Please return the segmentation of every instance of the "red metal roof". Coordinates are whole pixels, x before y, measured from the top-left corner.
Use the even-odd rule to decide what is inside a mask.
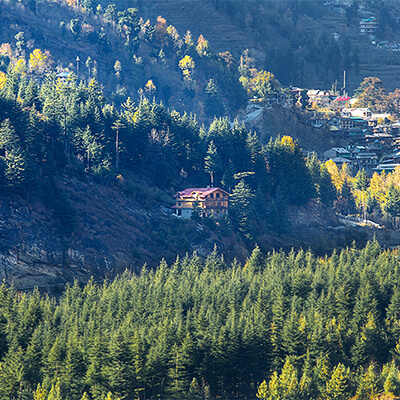
[[[201,196],[199,197],[204,197],[211,193],[212,193],[217,190],[219,190],[229,195],[229,193],[217,187],[213,187],[211,188],[188,188],[175,194],[174,197],[178,197],[178,196],[182,197],[186,197],[190,198],[195,194],[193,193],[197,193]]]
[[[335,101],[347,101],[351,99],[349,96],[344,97],[344,96],[340,97],[339,97],[334,100]]]

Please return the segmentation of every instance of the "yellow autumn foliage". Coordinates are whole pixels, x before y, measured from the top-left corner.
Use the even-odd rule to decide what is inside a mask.
[[[30,59],[29,61],[31,69],[38,72],[44,69],[45,65],[46,65],[47,55],[44,53],[39,49],[34,49],[32,53],[30,55]]]
[[[0,71],[0,88],[1,90],[4,86],[6,82],[7,76],[5,73]]]
[[[326,161],[325,166],[330,174],[331,176],[332,181],[336,189],[339,193],[341,192],[343,187],[346,182],[351,183],[353,179],[350,174],[349,168],[347,164],[343,164],[342,168],[339,170],[336,164],[333,160],[330,160]]]
[[[21,75],[25,75],[26,71],[26,63],[24,59],[22,58],[20,58],[16,63],[13,68],[16,73]]]
[[[287,135],[284,135],[281,140],[281,144],[285,146],[287,146],[293,148],[295,147],[294,141],[292,137]]]
[[[146,92],[151,93],[155,92],[156,88],[156,87],[151,79],[146,83],[145,88]]]
[[[181,69],[185,79],[190,79],[191,77],[192,72],[195,67],[195,63],[193,59],[193,58],[188,55],[187,54],[184,58],[179,61],[179,66]]]

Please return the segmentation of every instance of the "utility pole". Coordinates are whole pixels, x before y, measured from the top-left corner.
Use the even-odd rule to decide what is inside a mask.
[[[343,96],[346,97],[346,71],[344,71],[343,74]]]
[[[79,65],[80,59],[78,55],[76,59],[77,67],[77,78],[79,75]]]
[[[118,170],[119,168],[119,135],[120,129],[124,127],[120,119],[117,119],[112,126],[112,129],[115,130],[116,134],[115,143],[115,169]]]

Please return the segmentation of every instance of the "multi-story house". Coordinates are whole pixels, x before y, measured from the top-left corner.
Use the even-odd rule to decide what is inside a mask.
[[[175,194],[176,203],[173,207],[175,215],[186,218],[190,218],[195,208],[203,215],[207,217],[213,216],[215,218],[220,218],[228,214],[229,202],[229,193],[222,189],[214,187],[209,187],[207,188],[188,188]]]
[[[369,18],[365,18],[361,20],[359,24],[360,28],[360,33],[362,34],[366,34],[373,35],[378,26],[378,23],[374,16]]]

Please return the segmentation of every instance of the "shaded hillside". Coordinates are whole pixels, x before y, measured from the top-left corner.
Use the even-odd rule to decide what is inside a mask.
[[[367,235],[350,230],[326,232],[326,225],[336,226],[338,222],[330,206],[334,195],[331,179],[322,165],[306,159],[298,144],[288,135],[262,146],[257,136],[235,122],[232,127],[226,119],[216,119],[208,129],[199,126],[195,116],[181,115],[145,98],[137,106],[127,99],[121,113],[106,101],[96,81],[87,84],[57,80],[54,74],[49,74],[41,85],[15,70],[10,70],[0,91],[0,190],[1,194],[0,271],[4,279],[20,288],[64,283],[74,278],[85,281],[92,275],[98,278],[112,276],[126,268],[135,270],[145,263],[153,268],[163,257],[172,263],[176,256],[197,251],[200,256],[207,256],[215,245],[231,257],[242,261],[257,242],[265,252],[275,248],[310,247],[321,253],[349,244],[354,240],[365,242]],[[202,187],[209,184],[211,174],[216,184],[232,193],[228,217],[218,221],[211,219],[184,220],[170,214],[175,192],[186,187]]]
[[[182,256],[197,250],[200,256],[204,256],[212,252],[215,243],[233,257],[243,260],[248,254],[240,239],[231,233],[222,237],[223,230],[211,225],[211,229],[205,225],[199,225],[193,221],[185,221],[171,216],[169,208],[173,203],[172,192],[166,193],[149,186],[142,180],[134,179],[126,182],[116,181],[107,185],[91,182],[86,183],[63,176],[54,183],[57,191],[63,195],[63,203],[58,202],[56,207],[49,207],[46,201],[49,195],[46,186],[27,200],[17,196],[1,196],[0,225],[0,277],[10,284],[14,283],[17,288],[30,288],[36,285],[43,287],[71,282],[75,279],[85,283],[92,275],[97,279],[107,277],[111,278],[127,269],[136,271],[146,264],[150,267],[154,267],[164,258],[171,264],[178,255]],[[66,213],[65,204],[73,210],[74,222],[70,233],[65,233],[65,218],[71,218],[70,211]],[[60,221],[60,212],[64,219]]]
[[[0,15],[3,21],[0,27],[0,42],[10,47],[2,46],[1,56],[11,57],[11,62],[14,66],[21,58],[25,60],[27,72],[31,72],[30,67],[30,55],[37,47],[47,54],[45,70],[73,72],[79,79],[90,80],[93,76],[102,84],[106,96],[118,106],[129,96],[137,102],[144,95],[156,99],[181,112],[189,110],[198,114],[202,121],[210,120],[216,115],[232,114],[232,119],[238,110],[246,101],[246,96],[239,81],[239,75],[235,61],[228,56],[224,58],[211,52],[202,54],[197,42],[199,35],[193,36],[192,41],[185,43],[184,36],[185,32],[179,32],[164,19],[147,21],[133,8],[128,9],[117,8],[109,15],[106,7],[91,9],[68,5],[64,1],[53,2],[47,1],[38,3],[25,1],[15,3],[0,3]],[[212,78],[215,90],[212,94],[222,106],[212,111],[207,105],[208,98],[207,85]],[[185,73],[186,69],[178,64],[186,55],[193,60],[190,78]],[[1,68],[5,73],[8,64],[3,61]]]
[[[259,67],[273,72],[282,83],[306,87],[329,88],[337,81],[338,88],[343,86],[343,69],[347,72],[346,83],[348,90],[354,90],[365,76],[378,76],[391,91],[400,85],[399,55],[377,49],[366,35],[359,35],[359,19],[373,15],[379,20],[379,28],[376,33],[376,42],[383,40],[400,40],[400,32],[398,24],[398,9],[396,1],[391,1],[375,3],[371,1],[355,2],[352,7],[344,8],[325,6],[323,1],[267,1],[253,0],[240,2],[235,0],[188,0],[184,1],[148,0],[142,6],[146,16],[154,18],[158,15],[167,15],[172,24],[177,24],[182,31],[191,30],[202,33],[218,51],[228,50],[238,57],[245,48],[252,49]],[[333,33],[339,34],[338,40],[333,39]]]
[[[45,187],[27,200],[18,196],[0,196],[0,278],[19,289],[31,289],[36,285],[56,293],[66,283],[76,279],[80,282],[87,282],[92,275],[95,279],[112,278],[126,270],[137,271],[145,264],[153,269],[163,258],[171,265],[177,256],[182,257],[195,251],[202,259],[212,253],[215,245],[219,251],[224,252],[226,261],[231,262],[234,258],[243,263],[256,243],[244,241],[224,223],[198,222],[178,218],[172,215],[170,207],[173,203],[173,190],[162,191],[133,176],[123,181],[117,180],[106,185],[91,181],[84,182],[63,176],[55,182],[57,191],[63,194],[64,207],[59,203],[55,210],[47,204],[48,191]],[[332,212],[318,205],[311,204],[301,208],[291,208],[289,225],[285,224],[284,232],[262,231],[258,236],[258,243],[263,250],[311,248],[319,255],[351,245],[354,240],[361,246],[375,235],[373,230],[359,228],[327,229],[328,225],[338,226],[338,221]],[[72,232],[65,234],[60,216],[65,208],[65,203],[73,210],[74,220]],[[390,244],[399,244],[399,238],[392,238]],[[385,238],[387,242],[391,234],[387,232]],[[69,214],[63,217],[70,218]]]

